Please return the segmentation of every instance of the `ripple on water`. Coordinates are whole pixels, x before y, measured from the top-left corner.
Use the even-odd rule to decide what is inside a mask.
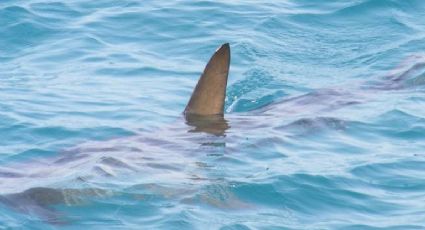
[[[53,227],[127,229],[231,229],[424,229],[424,223],[424,120],[424,33],[425,1],[377,0],[321,1],[298,0],[262,2],[250,1],[143,1],[123,0],[58,2],[37,0],[19,1],[0,1],[0,206],[0,228],[48,229]],[[184,124],[181,114],[199,75],[214,49],[222,42],[231,42],[232,64],[226,104],[226,129],[221,135],[207,134]]]

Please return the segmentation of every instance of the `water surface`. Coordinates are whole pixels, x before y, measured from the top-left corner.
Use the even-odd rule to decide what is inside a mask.
[[[425,229],[425,201],[425,2],[419,0],[279,1],[141,1],[92,1],[80,0],[68,2],[30,0],[7,0],[0,3],[0,228],[51,229],[328,229]],[[226,122],[223,135],[215,135],[184,124],[181,113],[204,66],[215,49],[223,42],[231,43],[232,59],[226,106]]]

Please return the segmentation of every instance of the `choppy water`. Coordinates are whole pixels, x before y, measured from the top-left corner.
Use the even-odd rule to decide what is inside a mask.
[[[325,1],[294,0],[269,2],[253,1],[93,1],[80,0],[67,2],[3,0],[0,6],[0,228],[55,229],[310,229],[425,229],[425,2],[421,0],[371,0]],[[197,128],[183,124],[181,114],[200,73],[216,47],[223,42],[230,42],[232,50],[231,72],[226,104],[226,122],[218,124],[225,135],[214,135],[207,132],[192,132]]]

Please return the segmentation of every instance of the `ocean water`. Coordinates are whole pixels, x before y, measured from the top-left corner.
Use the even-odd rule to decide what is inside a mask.
[[[296,0],[270,1],[140,1],[124,0],[87,1],[1,0],[0,9],[0,229],[315,229],[425,229],[425,0],[358,0],[336,1]],[[232,57],[224,119],[205,126],[185,122],[181,115],[200,74],[215,49],[224,42],[230,42]]]

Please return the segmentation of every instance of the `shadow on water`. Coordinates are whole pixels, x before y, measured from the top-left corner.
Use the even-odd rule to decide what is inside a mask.
[[[85,201],[87,197],[104,197],[111,194],[111,192],[101,189],[92,188],[90,189],[59,189],[43,187],[34,187],[19,193],[9,194],[0,196],[0,203],[18,212],[37,217],[46,222],[55,225],[60,225],[67,224],[67,218],[64,214],[57,211],[54,207],[58,205],[64,205],[71,206],[82,205]]]
[[[188,131],[191,132],[202,132],[215,135],[218,136],[224,136],[226,131],[230,128],[228,121],[224,119],[223,115],[218,115],[202,116],[194,114],[188,114],[185,116],[186,120],[186,124],[193,128]]]
[[[130,175],[147,175],[154,178],[167,174],[171,181],[185,178],[196,187],[205,185],[219,187],[225,186],[202,174],[207,174],[205,166],[210,163],[203,161],[202,156],[193,157],[191,153],[201,151],[205,155],[218,157],[222,154],[215,154],[226,146],[225,140],[226,132],[230,127],[229,122],[221,115],[207,116],[187,115],[185,123],[180,120],[169,129],[162,129],[155,131],[153,135],[148,134],[127,138],[119,138],[101,142],[90,142],[60,151],[57,155],[48,157],[40,161],[23,161],[0,169],[0,185],[21,184],[26,184],[36,178],[40,180],[47,179],[54,175],[56,177],[66,177],[70,174],[78,178],[92,178],[96,176],[95,182],[106,178],[113,180],[125,174]],[[57,210],[57,206],[77,207],[87,205],[86,201],[98,198],[116,197],[117,193],[109,189],[99,188],[84,180],[76,186],[89,185],[89,188],[75,188],[57,187],[51,188],[49,183],[45,184],[38,184],[39,187],[27,186],[13,188],[7,192],[3,191],[0,197],[0,204],[16,212],[37,218],[50,224],[57,225],[67,224],[74,219]],[[185,194],[185,202],[197,202],[197,196],[202,197],[202,201],[206,200],[213,206],[223,206],[228,200],[219,201],[212,198],[205,198],[203,193],[199,196],[197,188],[190,192]],[[177,188],[168,188],[167,192],[159,191],[150,187],[148,193],[159,193],[158,196],[180,196]],[[186,166],[198,172],[186,173]],[[15,168],[27,168],[25,171],[16,172]],[[236,198],[229,196],[232,202],[240,203]]]
[[[348,121],[325,115],[327,111],[331,116],[336,110],[360,103],[367,103],[373,99],[378,91],[384,93],[388,90],[407,89],[410,81],[416,82],[410,87],[418,87],[423,80],[423,62],[418,62],[391,78],[387,79],[388,84],[379,84],[383,87],[371,87],[345,91],[333,90],[322,90],[267,105],[243,115],[235,114],[228,116],[229,122],[221,115],[206,116],[192,115],[185,115],[185,126],[182,122],[153,133],[146,133],[139,136],[100,142],[87,143],[38,162],[28,162],[2,169],[0,173],[0,185],[5,186],[0,198],[0,203],[18,212],[34,216],[53,224],[62,223],[65,218],[55,209],[56,205],[78,206],[83,205],[85,199],[98,198],[117,195],[107,189],[94,188],[89,189],[49,188],[49,177],[81,177],[94,178],[92,182],[98,182],[102,180],[122,180],[121,175],[132,177],[141,177],[132,182],[155,180],[165,184],[177,181],[193,185],[192,189],[173,192],[174,187],[165,189],[166,194],[151,186],[145,192],[152,194],[163,193],[166,200],[170,197],[186,204],[205,204],[220,208],[251,207],[238,197],[227,183],[214,181],[215,177],[223,177],[214,175],[211,158],[224,160],[218,152],[237,154],[243,146],[240,141],[251,130],[257,134],[270,131],[270,124],[275,125],[273,131],[280,135],[291,134],[297,137],[310,134],[315,130],[344,130]],[[38,187],[24,185],[35,179],[48,182]],[[213,157],[205,160],[207,155]],[[7,187],[10,192],[4,192]],[[20,171],[16,168],[27,169]],[[260,148],[265,149],[264,144]]]

